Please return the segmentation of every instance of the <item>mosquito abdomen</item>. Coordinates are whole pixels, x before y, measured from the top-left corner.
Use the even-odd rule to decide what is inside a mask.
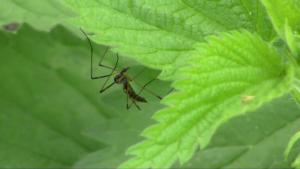
[[[136,101],[141,102],[148,103],[145,98],[144,98],[140,96],[135,95],[138,97],[132,97],[135,98]]]
[[[145,98],[141,97],[142,96],[137,95],[133,89],[130,84],[127,84],[128,88],[127,91],[128,89],[128,93],[131,98],[139,102],[141,102],[148,103]]]

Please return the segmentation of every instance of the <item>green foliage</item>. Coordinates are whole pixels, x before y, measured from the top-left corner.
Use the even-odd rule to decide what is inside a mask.
[[[262,0],[263,4],[265,5],[269,15],[277,32],[282,39],[285,40],[289,48],[293,54],[295,56],[299,55],[300,49],[299,50],[300,38],[299,36],[300,32],[300,21],[299,17],[300,9],[300,1],[290,0]]]
[[[165,109],[156,113],[153,117],[162,124],[148,128],[141,134],[149,139],[149,140],[132,147],[128,151],[129,154],[136,155],[141,158],[135,158],[122,166],[125,168],[139,168],[143,167],[164,168],[169,167],[178,156],[181,163],[185,163],[190,159],[192,154],[200,143],[201,148],[205,147],[208,143],[215,129],[222,123],[232,116],[240,114],[248,110],[253,110],[268,101],[281,95],[290,89],[290,85],[293,79],[293,69],[288,65],[285,70],[281,63],[281,57],[276,53],[275,49],[270,47],[256,35],[253,36],[244,30],[242,34],[236,32],[232,32],[233,35],[223,33],[220,38],[214,36],[207,38],[208,44],[199,44],[195,47],[200,51],[184,61],[191,63],[192,67],[181,68],[178,72],[180,77],[188,77],[177,81],[172,85],[176,88],[186,93],[176,93],[164,99],[164,103],[169,104],[172,108]],[[252,100],[242,101],[245,96],[252,96]]]
[[[41,30],[48,31],[54,26],[58,24],[62,24],[70,28],[68,25],[63,22],[63,19],[76,16],[76,13],[65,7],[60,4],[58,0],[44,1],[46,0],[31,0],[27,1],[21,0],[11,0],[7,1],[2,1],[0,7],[2,13],[0,19],[0,25],[7,24],[11,22],[16,22],[21,23],[25,22],[29,24],[36,29]]]
[[[54,167],[71,167],[83,157],[98,150],[104,151],[108,145],[105,140],[96,140],[89,131],[101,124],[112,123],[118,119],[125,124],[125,119],[135,121],[141,120],[132,128],[127,131],[136,130],[132,133],[136,138],[142,129],[152,124],[150,119],[151,113],[162,107],[155,98],[148,95],[147,99],[151,104],[141,105],[142,111],[138,112],[135,107],[126,111],[126,97],[120,97],[120,88],[116,86],[99,97],[99,91],[104,81],[90,81],[90,48],[87,41],[83,41],[62,27],[57,27],[49,33],[39,32],[24,24],[17,34],[1,31],[0,38],[9,43],[1,44],[1,51],[4,57],[1,57],[0,76],[5,82],[0,84],[2,90],[1,97],[0,131],[1,139],[0,166],[8,168],[25,167],[29,168]],[[144,83],[158,73],[147,71],[144,77],[138,79],[140,83]],[[124,154],[126,148],[139,140],[132,142],[128,139],[127,143],[117,149]],[[97,58],[104,52],[105,47],[98,50],[99,46],[94,45]],[[169,87],[164,87],[162,82],[153,83],[162,86],[162,90],[167,91]],[[142,67],[132,67],[132,75]],[[115,54],[110,53],[107,57],[115,59]],[[100,127],[104,134],[106,129]],[[102,73],[103,69],[95,69]],[[107,133],[111,129],[107,128]]]
[[[103,115],[98,113],[97,109],[93,107],[90,111],[85,111],[88,106],[93,106],[88,98],[82,97],[81,91],[83,87],[75,87],[79,80],[82,85],[84,79],[77,78],[74,84],[69,80],[63,77],[64,73],[77,68],[84,67],[78,62],[84,62],[84,58],[80,54],[88,54],[88,51],[82,51],[84,43],[61,27],[57,28],[50,33],[44,33],[36,31],[26,25],[15,35],[1,31],[1,39],[5,39],[11,43],[1,45],[1,51],[2,55],[0,65],[0,78],[5,79],[1,85],[1,107],[0,122],[1,126],[0,130],[1,136],[1,155],[0,166],[3,168],[21,168],[25,167],[29,168],[50,167],[70,167],[84,155],[94,151],[106,145],[91,139],[81,134],[87,127],[105,119]],[[67,37],[71,40],[68,42],[60,40]],[[73,63],[66,60],[72,56]],[[73,70],[73,78],[77,74]],[[77,108],[72,108],[75,102]],[[84,72],[78,70],[78,74]],[[70,101],[68,97],[74,98]],[[66,37],[62,37],[64,32]],[[87,116],[91,118],[83,118]]]
[[[299,33],[299,1],[246,0],[242,1],[192,0],[175,1],[171,0],[65,0],[55,1],[40,0],[32,1],[13,0],[0,2],[4,14],[0,19],[1,26],[15,21],[21,24],[19,29],[14,34],[4,29],[0,29],[0,47],[1,51],[0,64],[1,91],[0,104],[0,168],[117,168],[168,168],[286,168],[298,166],[299,142],[293,137],[285,153],[285,161],[283,155],[291,137],[299,131],[300,104]],[[114,67],[116,59],[116,51],[121,55],[117,68],[130,67],[128,74],[133,77],[146,66],[157,70],[146,70],[135,80],[141,84],[145,84],[159,75],[160,80],[173,80],[174,92],[163,99],[161,105],[158,99],[146,92],[141,92],[150,104],[139,104],[142,110],[138,111],[135,106],[126,111],[126,96],[120,87],[115,85],[103,93],[98,93],[105,80],[90,80],[90,47],[83,34],[79,31],[79,27],[94,34],[90,36],[94,49],[94,72],[96,76],[109,74],[111,70],[96,66],[106,47],[95,44],[111,45],[113,52],[109,51],[104,60],[105,65]],[[163,97],[170,89],[170,82],[156,81],[149,85],[149,89]],[[133,87],[137,92],[141,87],[132,83]]]
[[[160,78],[172,80],[176,69],[182,65],[182,57],[186,57],[188,51],[194,50],[193,45],[198,42],[204,42],[204,37],[211,35],[215,35],[219,33],[242,28],[246,29],[252,33],[255,32],[262,36],[264,40],[271,41],[275,38],[275,33],[268,19],[265,11],[259,1],[236,1],[229,3],[224,3],[215,1],[206,1],[186,0],[181,2],[172,0],[136,1],[123,0],[105,1],[99,1],[93,0],[89,1],[67,0],[60,0],[82,16],[68,19],[69,22],[82,28],[98,34],[91,37],[94,41],[101,44],[112,45],[121,45],[114,50],[124,55],[134,58],[143,64],[149,67],[163,70]]]
[[[288,157],[288,153],[289,154],[291,149],[295,143],[300,137],[300,132],[297,133],[293,136],[288,144],[288,146],[285,151],[284,153],[284,157],[286,161]],[[300,155],[298,155],[298,156],[292,165],[294,167],[295,167],[299,168],[300,166]]]
[[[289,168],[294,158],[298,155],[300,142],[295,143],[294,147],[291,152],[290,156],[287,161],[284,161],[283,154],[287,144],[294,133],[299,132],[299,108],[288,94],[279,99],[275,99],[270,102],[265,104],[257,110],[248,112],[240,116],[235,117],[222,124],[216,131],[209,144],[204,149],[200,150],[198,149],[190,161],[182,165],[177,163],[171,167],[174,168],[200,168],[200,166],[203,168]]]

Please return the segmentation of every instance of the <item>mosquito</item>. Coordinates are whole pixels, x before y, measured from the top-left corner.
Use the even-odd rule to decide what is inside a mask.
[[[155,78],[153,79],[147,83],[143,86],[133,80],[148,68],[146,67],[138,73],[135,77],[131,78],[127,73],[127,72],[130,68],[131,67],[126,67],[124,68],[120,71],[116,69],[118,63],[119,57],[118,53],[116,54],[117,58],[116,64],[115,64],[114,68],[101,64],[102,61],[109,48],[109,45],[106,49],[100,60],[99,65],[99,66],[107,68],[112,70],[111,74],[95,77],[93,75],[92,63],[93,61],[93,48],[90,40],[86,33],[80,28],[80,30],[84,33],[87,38],[91,48],[91,79],[93,80],[103,78],[107,78],[100,91],[101,94],[103,92],[115,84],[119,84],[123,87],[122,88],[127,96],[127,109],[129,109],[132,105],[133,104],[140,110],[141,110],[137,103],[137,102],[148,103],[146,99],[144,97],[140,96],[140,93],[144,90],[148,91],[151,94],[155,96],[159,99],[161,100],[162,98],[145,87],[149,84],[155,80],[157,79]],[[142,87],[142,88],[139,93],[135,92],[130,84],[131,81],[133,81],[138,85]],[[115,71],[119,72],[114,78],[114,82],[105,87],[105,86],[110,78],[114,73]],[[130,105],[128,103],[129,98],[132,101]]]

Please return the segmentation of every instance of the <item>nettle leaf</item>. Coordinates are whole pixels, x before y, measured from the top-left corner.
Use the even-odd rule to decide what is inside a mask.
[[[87,40],[80,39],[62,26],[57,26],[48,33],[35,30],[26,24],[20,27],[16,34],[0,29],[0,48],[1,52],[0,63],[0,78],[4,81],[0,85],[1,90],[0,99],[0,167],[5,168],[68,168],[80,166],[85,167],[91,166],[94,164],[83,165],[92,160],[91,155],[105,153],[101,157],[97,156],[97,162],[103,163],[104,168],[120,165],[126,159],[125,152],[129,146],[141,140],[138,135],[145,128],[155,122],[150,118],[154,112],[164,107],[157,98],[147,93],[142,93],[149,103],[141,105],[141,112],[134,107],[126,111],[126,96],[119,85],[115,85],[100,95],[99,91],[106,79],[90,80],[90,47]],[[104,75],[112,70],[97,66],[97,65],[106,48],[93,43],[94,49],[95,75]],[[163,96],[170,88],[170,84],[160,81],[156,81],[149,85],[149,89]],[[159,71],[147,70],[135,80],[143,85],[158,75]],[[115,65],[116,54],[108,51],[105,58],[105,63],[109,66]],[[138,66],[131,66],[128,75],[133,76],[144,67]],[[116,149],[113,145],[115,138],[123,142]],[[118,66],[127,65],[126,61],[120,58]],[[142,88],[133,83],[132,87],[138,92]],[[124,137],[121,132],[131,134],[131,137]],[[123,131],[112,133],[118,127]],[[120,160],[118,161],[116,154],[120,155]],[[127,124],[131,127],[125,129]],[[107,161],[107,156],[112,157]],[[100,164],[93,168],[99,168]],[[112,135],[117,134],[119,138]],[[116,122],[120,122],[117,127]],[[101,132],[92,132],[97,130]]]
[[[298,1],[282,0],[262,0],[263,5],[265,6],[274,26],[274,27],[281,38],[283,38],[286,42],[294,56],[298,55],[300,51],[300,36],[299,38],[300,30],[300,15],[299,17],[300,9],[300,2]]]
[[[7,1],[0,1],[0,11],[2,12],[0,21],[0,25],[8,24],[14,22],[21,23],[25,23],[29,24],[36,29],[45,31],[49,31],[51,28],[60,23],[72,30],[73,28],[62,22],[64,18],[69,17],[75,17],[76,13],[65,7],[61,5],[58,0],[50,0],[52,1],[44,0],[32,0],[28,1],[20,0],[11,0]]]
[[[137,156],[122,164],[119,168],[143,168],[147,167],[158,168],[170,167],[178,157],[181,163],[187,162],[191,157],[199,144],[202,148],[206,146],[215,130],[219,125],[234,116],[243,113],[248,110],[254,110],[264,103],[282,95],[290,90],[290,86],[293,79],[293,67],[288,65],[283,65],[279,54],[256,34],[253,35],[246,31],[238,32],[235,31],[230,34],[222,33],[220,37],[213,36],[206,38],[208,43],[197,44],[195,47],[198,51],[185,60],[193,66],[180,69],[177,73],[184,78],[175,82],[172,87],[184,92],[179,92],[172,94],[162,101],[172,107],[159,111],[152,118],[162,123],[148,128],[141,134],[149,139],[130,148],[126,153]]]
[[[253,111],[248,112],[230,119],[218,127],[208,145],[203,149],[197,149],[196,152],[188,162],[182,165],[177,162],[171,168],[289,168],[299,152],[300,141],[296,142],[290,152],[288,160],[284,160],[283,155],[290,138],[297,132],[299,131],[300,115],[300,108],[290,94],[286,94],[281,97],[264,104],[259,108]]]
[[[266,8],[269,15],[276,30],[279,35],[285,42],[289,50],[290,51],[284,50],[288,59],[292,63],[295,68],[295,76],[293,86],[292,93],[295,100],[300,104],[300,71],[299,66],[300,60],[299,55],[300,57],[300,15],[299,17],[300,9],[300,1],[278,0],[273,1],[267,0],[262,0],[262,2]],[[292,165],[294,167],[299,167],[300,161],[299,156]],[[288,156],[285,154],[286,158]]]
[[[137,143],[143,140],[143,138],[139,136],[143,129],[151,125],[155,124],[155,121],[150,118],[153,114],[153,110],[149,109],[149,107],[153,107],[157,108],[161,107],[158,103],[156,104],[151,103],[148,108],[143,106],[146,110],[146,112],[141,112],[141,113],[134,111],[137,113],[123,112],[125,114],[129,113],[130,114],[123,118],[108,120],[102,123],[93,126],[87,129],[84,133],[96,139],[106,143],[111,146],[106,149],[102,149],[94,153],[90,154],[75,164],[74,168],[116,168],[122,163],[131,157],[125,155],[126,149],[132,145]]]
[[[220,1],[198,0],[184,0],[180,1],[168,0],[152,0],[154,1],[138,0],[134,1],[130,0],[91,0],[87,1],[71,0],[60,0],[66,5],[80,14],[80,17],[69,19],[67,21],[86,30],[95,32],[97,35],[89,36],[97,43],[115,46],[119,46],[113,50],[123,55],[133,57],[141,63],[149,67],[164,70],[160,76],[161,79],[174,79],[173,75],[176,70],[184,64],[180,58],[187,56],[188,52],[194,50],[193,45],[199,42],[204,42],[204,37],[222,32],[243,28],[251,32],[256,32],[267,41],[272,41],[276,35],[267,16],[264,8],[258,0],[234,1],[227,2]]]
[[[0,105],[1,109],[0,114],[0,166],[4,168],[71,168],[81,157],[99,149],[105,148],[107,145],[82,134],[84,130],[94,124],[104,121],[110,116],[106,113],[108,108],[103,106],[101,102],[97,101],[97,95],[93,95],[97,88],[96,84],[87,86],[87,82],[90,81],[89,74],[89,56],[89,48],[84,46],[85,42],[72,34],[67,30],[61,26],[54,29],[49,33],[37,31],[25,24],[20,29],[17,34],[13,34],[6,31],[0,31],[0,48],[1,52],[0,63],[0,76],[3,81],[0,85],[1,90]]]
[[[289,156],[290,151],[297,140],[299,140],[300,136],[300,132],[299,132],[295,134],[290,140],[288,144],[288,146],[285,151],[284,153],[284,157],[286,161],[288,158],[288,154]],[[292,165],[292,167],[296,167],[299,168],[300,164],[300,153]]]

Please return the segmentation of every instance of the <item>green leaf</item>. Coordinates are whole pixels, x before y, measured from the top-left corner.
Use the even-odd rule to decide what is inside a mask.
[[[76,26],[98,33],[90,37],[96,42],[107,45],[120,46],[114,49],[124,55],[132,57],[148,67],[164,70],[159,78],[169,79],[173,79],[175,71],[183,64],[181,58],[187,56],[188,51],[194,50],[193,45],[199,42],[204,42],[204,37],[222,32],[244,28],[251,32],[256,32],[262,36],[266,41],[272,41],[275,35],[271,24],[267,18],[264,8],[258,0],[232,1],[224,3],[223,1],[193,0],[173,1],[175,0],[157,0],[149,1],[141,0],[137,1],[127,0],[103,0],[99,1],[95,0],[84,1],[72,0],[60,0],[82,16],[67,20]]]
[[[2,90],[0,98],[0,150],[0,167],[5,168],[68,168],[79,165],[87,158],[100,152],[120,154],[121,162],[115,163],[116,167],[126,159],[125,150],[131,145],[138,141],[138,134],[148,125],[152,124],[149,117],[156,111],[164,107],[157,98],[145,92],[140,93],[148,100],[149,104],[139,105],[143,110],[139,111],[134,107],[126,111],[126,96],[120,87],[116,85],[103,93],[98,93],[106,79],[92,81],[90,77],[90,47],[87,41],[84,41],[60,26],[47,33],[34,30],[25,23],[15,35],[0,29],[0,48],[1,52],[0,63],[0,78],[4,81],[0,85]],[[132,133],[132,138],[125,137],[121,138],[126,144],[119,147],[106,140],[99,141],[97,137],[111,132],[110,127],[102,128],[103,133],[94,136],[93,128],[117,119],[125,123],[126,119],[134,121],[141,120],[142,125],[136,122],[136,131]],[[97,65],[106,48],[93,43],[94,49],[94,75],[104,75],[112,70],[97,66]],[[149,85],[149,89],[163,97],[171,87],[168,82],[156,81]],[[135,80],[141,84],[145,84],[158,75],[158,71],[146,70]],[[116,64],[116,54],[109,51],[103,60],[108,67]],[[135,66],[130,67],[128,74],[132,77],[145,67]],[[129,59],[124,60],[121,56],[117,69],[120,69],[126,65],[134,65]],[[133,83],[132,87],[136,90],[142,89]],[[106,157],[102,155],[102,160],[106,162]],[[118,159],[110,159],[115,162]],[[155,85],[161,87],[156,89]]]
[[[234,116],[243,113],[248,110],[254,110],[264,103],[282,95],[290,90],[290,86],[292,82],[294,73],[293,69],[290,65],[283,66],[281,62],[281,58],[274,48],[262,40],[257,34],[253,35],[246,31],[241,33],[234,31],[232,35],[223,33],[220,37],[211,36],[207,39],[208,43],[198,44],[195,49],[200,50],[193,55],[185,60],[193,66],[180,69],[177,73],[186,78],[176,81],[172,86],[183,92],[179,92],[166,97],[162,102],[171,106],[171,107],[158,112],[152,117],[161,123],[146,129],[142,134],[149,139],[130,148],[127,153],[137,156],[121,165],[121,168],[141,168],[145,167],[160,168],[170,167],[178,157],[181,164],[186,163],[191,157],[200,142],[201,149],[207,145],[215,129],[222,123]]]
[[[289,26],[288,22],[286,19],[284,30],[285,28],[285,39],[290,49],[292,54],[296,56],[297,56],[299,52],[298,51],[298,47],[300,50],[300,44],[299,46],[300,40],[299,36],[298,38],[297,36],[297,32],[296,34],[293,29]],[[299,23],[299,28],[300,26],[300,21]],[[298,18],[299,20],[300,18],[300,17]],[[299,11],[300,13],[300,10]]]
[[[95,152],[84,158],[77,163],[73,168],[87,168],[85,167],[94,168],[115,168],[123,162],[127,160],[130,157],[125,156],[126,149],[132,145],[137,143],[143,139],[139,135],[143,129],[149,126],[154,124],[154,120],[150,120],[150,117],[154,114],[148,112],[146,113],[132,114],[125,118],[114,119],[106,121],[88,128],[84,133],[100,141],[112,145],[109,148]],[[158,104],[151,104],[152,107],[163,107]]]
[[[300,168],[300,153],[292,165],[292,167],[299,168]]]
[[[109,147],[104,149],[98,150],[100,151],[94,152],[89,154],[79,161],[72,167],[75,168],[115,168],[123,162],[127,160],[128,160],[129,156],[125,156],[125,152],[124,147],[115,146],[111,146]],[[133,137],[136,138],[137,136]]]
[[[300,132],[299,132],[295,134],[290,140],[288,144],[288,146],[285,151],[284,153],[284,157],[286,161],[287,159],[291,149],[297,140],[299,140],[300,136]],[[292,167],[298,167],[299,169],[300,163],[300,153],[292,165]]]
[[[280,36],[282,38],[285,40],[292,53],[296,56],[299,54],[300,50],[300,44],[299,46],[300,40],[299,36],[300,32],[300,19],[299,15],[300,11],[300,2],[296,0],[262,0],[262,2],[266,8],[268,13],[277,32]]]
[[[299,130],[300,114],[300,109],[290,94],[288,94],[263,105],[258,109],[230,119],[218,127],[209,144],[204,149],[200,150],[198,148],[190,161],[182,165],[177,162],[170,168],[291,168],[292,163],[298,154],[300,142],[298,141],[291,150],[288,160],[284,160],[283,154],[290,138]]]
[[[0,25],[8,24],[12,22],[23,23],[27,23],[36,29],[45,31],[49,31],[51,28],[60,23],[63,23],[62,20],[68,17],[75,17],[76,15],[74,12],[63,6],[56,0],[24,0],[5,0],[0,2],[0,10],[2,13],[0,19]],[[73,30],[75,28],[72,28],[66,24],[63,25],[69,28],[69,29]]]
[[[0,166],[8,168],[19,168],[23,167],[34,168],[48,167],[55,168],[69,168],[75,164],[75,167],[115,167],[128,158],[123,154],[127,146],[142,140],[137,135],[144,128],[153,123],[148,118],[153,112],[162,107],[152,96],[146,95],[150,104],[141,105],[142,111],[138,112],[134,107],[127,112],[126,107],[126,97],[118,86],[114,86],[108,91],[100,95],[98,93],[103,83],[98,81],[91,81],[89,60],[90,53],[88,43],[77,38],[60,26],[48,33],[37,32],[25,25],[17,34],[13,35],[0,31],[0,48],[3,55],[0,59],[0,76],[3,81],[0,86],[3,91],[1,94],[0,131],[1,136],[0,141]],[[259,1],[234,1],[230,2],[196,1],[148,1],[100,1],[102,5],[98,9],[98,5],[87,7],[81,4],[99,2],[95,1],[66,1],[68,5],[73,3],[84,13],[83,18],[70,19],[69,21],[89,30],[89,25],[98,35],[92,37],[102,43],[113,45],[122,45],[121,49],[116,47],[114,51],[122,51],[150,66],[159,69],[164,69],[164,75],[170,79],[177,76],[186,75],[183,69],[174,74],[177,69],[193,61],[194,57],[182,59],[195,49],[191,45],[198,42],[203,42],[205,36],[242,28],[246,29],[251,33],[256,32],[266,41],[274,41],[274,32],[264,10]],[[46,12],[60,13],[51,8],[47,0],[35,3],[16,1],[2,3],[21,2],[20,8],[28,7],[26,12],[18,8],[15,13],[35,27],[42,30],[48,29],[54,23],[46,19],[37,20],[33,14],[41,9]],[[280,65],[278,70],[283,70],[277,77],[283,81],[278,80],[278,86],[285,89],[277,92],[282,93],[287,90],[283,85],[292,75],[292,68],[287,65],[285,69]],[[239,98],[238,104],[246,105],[245,110],[253,108],[252,102],[259,98],[255,95],[244,95]],[[138,78],[142,84],[157,76],[158,71],[149,71]],[[168,86],[163,83],[159,83],[153,86],[155,92],[162,93],[167,91]],[[116,54],[110,53],[104,58],[108,65],[115,65]],[[95,65],[105,48],[94,45],[95,53]],[[193,149],[187,149],[181,156],[186,159],[193,155]],[[171,158],[164,156],[165,163],[168,167],[175,161]],[[141,67],[135,66],[130,68],[130,73],[137,73]],[[102,68],[96,68],[101,76],[107,72]],[[36,16],[42,18],[48,14],[38,12]],[[192,144],[188,139],[183,141],[188,146]],[[118,69],[129,63],[119,63]],[[164,115],[160,114],[161,121],[165,123]],[[173,102],[170,95],[170,99],[166,100],[169,104]],[[166,151],[166,155],[177,154]],[[208,133],[206,138],[210,137],[212,133]],[[45,3],[46,7],[38,8]],[[8,12],[9,8],[1,10]],[[152,165],[146,162],[144,166]],[[140,117],[147,114],[145,118]],[[107,15],[97,15],[102,13]]]
[[[297,101],[298,105],[300,105],[300,70],[299,68],[295,70],[295,75],[294,79],[293,88],[291,92],[292,93],[295,100]]]
[[[17,34],[11,34],[7,32],[0,31],[1,43],[0,72],[0,76],[3,81],[0,85],[1,90],[0,105],[1,109],[0,116],[0,167],[6,168],[69,168],[83,156],[100,148],[104,148],[106,145],[81,134],[88,127],[106,119],[105,114],[99,113],[101,109],[92,102],[91,99],[82,89],[85,80],[89,80],[88,77],[82,78],[85,73],[84,69],[85,55],[89,55],[89,49],[83,47],[85,43],[73,35],[63,28],[59,27],[49,33],[36,32],[25,24]],[[73,73],[73,78],[76,74],[81,76],[77,79],[75,83],[70,83],[69,79],[63,78],[62,73],[67,72],[74,69],[79,71]]]

